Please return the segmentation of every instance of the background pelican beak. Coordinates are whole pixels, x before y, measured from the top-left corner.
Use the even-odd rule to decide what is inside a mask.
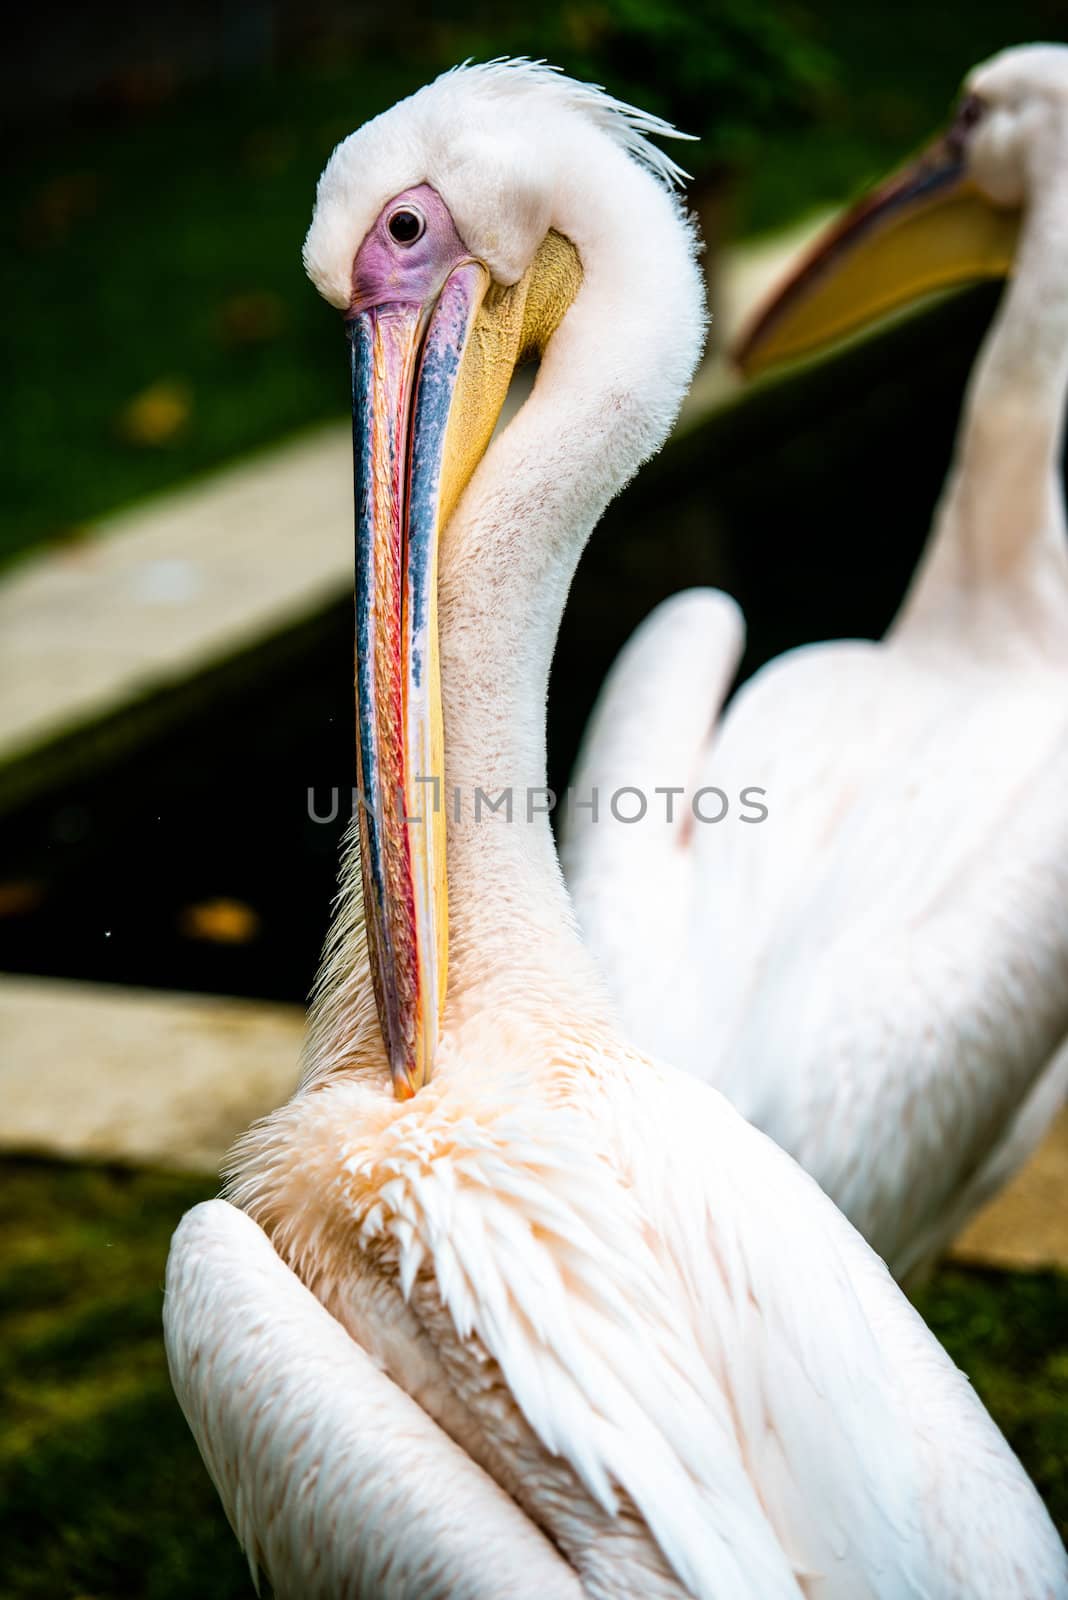
[[[950,133],[937,141],[917,160],[876,189],[827,230],[784,285],[763,306],[739,340],[733,353],[736,364],[749,376],[810,353],[890,313],[925,294],[985,278],[1004,276],[1011,270],[1019,224],[1019,213],[996,208],[967,178],[961,140]]]
[[[363,888],[377,1004],[396,1095],[408,1099],[430,1075],[444,995],[447,963],[447,906],[443,750],[436,611],[438,539],[452,476],[445,438],[465,346],[489,281],[483,265],[466,259],[453,269],[432,306],[396,302],[361,312],[351,319],[356,517],[356,672],[358,769]]]

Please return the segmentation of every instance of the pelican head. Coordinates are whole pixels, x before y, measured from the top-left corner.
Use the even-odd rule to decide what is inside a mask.
[[[446,981],[447,919],[442,719],[437,631],[437,568],[440,537],[490,440],[517,363],[542,354],[583,283],[584,228],[597,229],[597,203],[585,218],[574,193],[576,171],[609,191],[606,145],[671,182],[679,169],[643,135],[674,133],[668,126],[536,63],[498,62],[450,72],[351,135],[336,149],[323,174],[304,254],[307,271],[322,294],[346,317],[351,347],[356,498],[356,683],[363,890],[378,1010],[396,1094],[406,1099],[426,1081],[433,1060]],[[556,223],[565,212],[571,223],[565,236]]]
[[[949,127],[911,164],[864,198],[816,242],[795,273],[762,309],[740,339],[734,357],[749,375],[807,354],[928,293],[1011,273],[1021,219],[1047,175],[1063,164],[1068,133],[1068,46],[1031,45],[1007,49],[969,73]]]

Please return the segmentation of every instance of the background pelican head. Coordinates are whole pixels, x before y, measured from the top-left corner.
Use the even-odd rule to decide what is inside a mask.
[[[751,374],[804,355],[928,293],[1011,272],[1017,248],[1021,215],[1068,157],[1068,47],[1038,44],[1007,49],[968,74],[950,127],[911,164],[864,198],[817,242],[791,278],[760,311],[738,344],[735,359]]]
[[[480,569],[453,581],[486,590],[512,580],[517,561],[540,559],[545,574],[544,611],[555,627],[574,561],[606,502],[667,434],[700,351],[705,319],[691,233],[672,188],[684,174],[646,135],[675,136],[669,125],[539,64],[521,61],[457,68],[369,123],[337,147],[323,174],[305,247],[306,268],[323,295],[347,316],[352,352],[357,541],[356,568],[357,708],[363,891],[377,1007],[397,1095],[407,1098],[427,1079],[445,995],[447,950],[443,717],[437,626],[439,544],[463,542]],[[536,387],[542,398],[554,387],[553,444],[530,441],[519,465],[533,471],[530,498],[555,514],[540,551],[522,553],[513,517],[450,519],[487,450],[516,364],[531,356],[544,358]],[[584,314],[561,349],[559,330],[580,297]],[[497,478],[516,499],[516,482],[499,457]],[[593,427],[604,436],[600,453],[587,448]],[[605,423],[605,396],[618,414],[612,427]],[[663,295],[661,315],[650,314],[650,296]],[[524,640],[535,679],[537,649]],[[530,515],[527,541],[538,545]]]
[[[1063,163],[1068,125],[1068,47],[1061,45],[1034,45],[1006,50],[974,70],[966,81],[960,116],[964,124],[961,141],[961,161],[976,188],[994,206],[1020,210],[1026,205],[1046,175]]]

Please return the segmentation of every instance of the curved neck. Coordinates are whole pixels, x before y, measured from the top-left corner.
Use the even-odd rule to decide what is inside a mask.
[[[550,663],[572,575],[584,545],[607,503],[666,436],[685,394],[703,339],[704,314],[691,237],[671,197],[621,152],[592,136],[572,166],[584,175],[581,189],[561,192],[552,225],[576,244],[583,266],[583,286],[548,347],[530,398],[489,450],[443,536],[439,575],[439,627],[445,746],[449,904],[449,1001],[492,990],[519,1005],[527,993],[580,998],[587,1009],[602,987],[579,936],[557,859],[546,807],[546,702]]]
[[[1068,117],[1036,165],[1031,198],[1023,220],[1013,277],[971,375],[953,464],[926,553],[895,627],[899,635],[968,634],[996,658],[1068,654],[1068,552],[1061,475],[1068,363]]]

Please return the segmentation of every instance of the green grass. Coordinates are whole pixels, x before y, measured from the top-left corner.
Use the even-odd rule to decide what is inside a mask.
[[[168,1385],[160,1328],[164,1263],[170,1234],[182,1212],[211,1191],[205,1182],[155,1173],[6,1159],[0,1165],[5,1202],[5,1264],[0,1277],[0,1359],[7,1414],[0,1451],[0,1593],[12,1600],[234,1600],[252,1595],[246,1569]],[[1068,1276],[982,1273],[953,1268],[943,1271],[921,1297],[921,1308],[956,1360],[964,1367],[1031,1473],[1064,1534],[1068,1528]]]
[[[0,1377],[5,1416],[0,1450],[0,1593],[23,1600],[127,1600],[236,1600],[253,1594],[245,1565],[170,1389],[161,1341],[162,1278],[170,1234],[183,1211],[211,1193],[208,1183],[164,1174],[5,1160],[0,1165],[5,1204],[4,1263],[0,1278]]]
[[[966,1373],[1024,1464],[1047,1505],[1063,1539],[1068,1543],[1068,1275],[1051,1272],[1010,1273],[945,1267],[916,1298],[919,1309],[953,1358]]]

